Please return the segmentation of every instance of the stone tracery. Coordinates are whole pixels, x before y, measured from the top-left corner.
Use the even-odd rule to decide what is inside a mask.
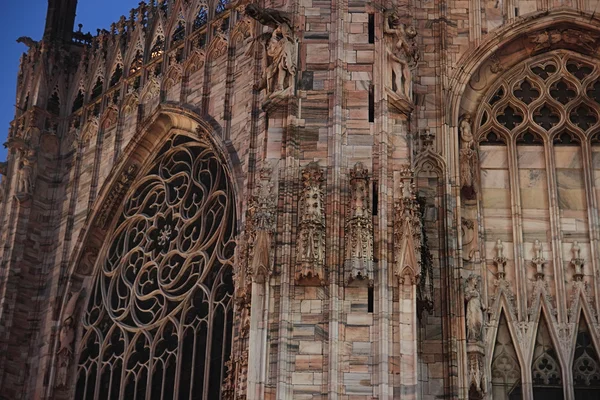
[[[84,331],[80,350],[76,399],[86,399],[115,397],[140,398],[148,385],[164,393],[171,392],[185,398],[200,396],[218,397],[224,377],[223,365],[229,359],[232,339],[233,293],[232,270],[235,228],[233,206],[227,172],[207,141],[179,135],[168,140],[144,176],[136,182],[124,204],[118,223],[110,235],[108,246],[101,252],[98,270],[84,316]],[[188,367],[179,369],[184,363]]]

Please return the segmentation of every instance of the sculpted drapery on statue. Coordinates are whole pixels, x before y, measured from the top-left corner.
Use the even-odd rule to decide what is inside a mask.
[[[418,60],[419,55],[416,43],[414,39],[417,35],[416,29],[401,22],[400,18],[395,9],[384,11],[384,32],[388,37],[388,41],[387,45],[389,62],[391,69],[391,85],[393,91],[402,96],[409,98],[411,97],[411,69]]]
[[[246,14],[260,23],[273,28],[273,32],[268,32],[261,35],[254,40],[262,46],[262,64],[263,72],[260,84],[255,89],[260,90],[265,89],[268,95],[279,93],[287,89],[293,88],[294,78],[297,71],[297,41],[294,35],[291,20],[288,14],[284,12],[272,9],[262,9],[253,4],[246,6]]]
[[[459,126],[460,141],[461,145],[460,150],[460,162],[461,184],[461,192],[466,200],[473,200],[476,196],[475,181],[476,171],[478,167],[477,153],[475,147],[474,138],[471,126],[471,115],[467,112],[461,119]]]

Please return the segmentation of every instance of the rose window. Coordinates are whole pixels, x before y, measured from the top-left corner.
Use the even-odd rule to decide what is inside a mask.
[[[83,319],[83,334],[80,345],[75,399],[207,399],[220,398],[225,372],[225,363],[229,360],[232,336],[233,303],[232,263],[234,251],[235,216],[229,180],[225,169],[209,143],[181,135],[171,138],[161,150],[144,176],[136,180],[123,204],[118,220],[98,258],[94,283]]]

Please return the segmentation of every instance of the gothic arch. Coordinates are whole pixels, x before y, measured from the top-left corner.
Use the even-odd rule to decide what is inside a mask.
[[[64,324],[65,319],[77,320],[77,310],[83,310],[94,292],[92,285],[101,260],[105,260],[108,249],[107,240],[114,232],[119,219],[113,217],[122,208],[124,199],[127,193],[132,194],[139,182],[159,157],[159,150],[174,146],[175,138],[182,138],[193,147],[201,146],[205,154],[209,154],[222,171],[220,175],[226,184],[229,201],[232,212],[228,218],[231,224],[231,230],[228,234],[227,251],[230,256],[226,257],[228,268],[233,272],[233,260],[234,238],[237,233],[240,211],[238,190],[239,180],[235,176],[240,174],[239,167],[231,161],[238,158],[232,149],[226,148],[220,137],[215,136],[214,129],[193,112],[179,107],[163,106],[149,119],[125,149],[123,155],[108,177],[90,213],[86,226],[82,229],[73,251],[70,264],[67,286],[59,319]],[[53,360],[54,366],[60,358],[57,354],[61,347],[58,337],[54,345]],[[75,350],[79,345],[82,332],[76,331]],[[54,384],[49,386],[49,391],[58,384],[56,378],[61,378],[59,369],[58,375],[53,375]],[[70,307],[71,298],[76,294],[79,300],[76,306]],[[70,377],[74,376],[72,365],[69,371]],[[234,284],[229,277],[224,277],[229,283]],[[228,309],[233,310],[231,303]],[[92,333],[86,333],[86,338]],[[217,275],[213,279],[220,279]]]
[[[536,46],[533,35],[550,29],[568,27],[597,36],[600,35],[600,29],[594,22],[593,15],[572,9],[562,8],[549,13],[545,11],[539,11],[530,15],[525,19],[517,19],[497,30],[494,35],[488,35],[482,43],[463,54],[456,66],[454,74],[450,78],[449,91],[447,99],[450,109],[447,115],[449,126],[456,126],[460,115],[468,111],[472,112],[480,100],[473,87],[469,87],[470,83],[479,82],[483,79],[482,88],[489,87],[498,77],[498,72],[509,69],[535,55],[554,49],[572,49],[588,56],[594,56],[592,49],[586,46],[561,42],[545,47]]]

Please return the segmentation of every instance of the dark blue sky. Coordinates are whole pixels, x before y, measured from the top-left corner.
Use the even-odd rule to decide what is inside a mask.
[[[0,59],[0,144],[5,142],[7,137],[9,124],[14,116],[14,107],[16,95],[16,82],[20,56],[26,49],[25,45],[14,42],[19,36],[29,36],[38,41],[43,33],[47,8],[48,0],[22,0],[20,1],[2,1],[2,12],[0,12],[0,45],[3,55]],[[110,24],[117,21],[121,15],[129,16],[129,10],[137,6],[140,0],[79,0],[76,22],[76,30],[78,22],[84,24],[83,30],[95,33],[97,28],[109,28]],[[0,145],[0,161],[4,161],[6,157],[6,149]]]

